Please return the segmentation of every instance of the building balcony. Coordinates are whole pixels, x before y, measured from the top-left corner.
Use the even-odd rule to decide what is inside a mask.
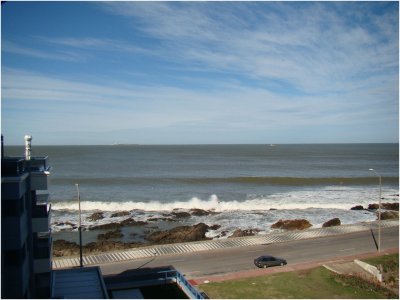
[[[50,172],[48,171],[31,171],[31,190],[47,190],[48,188],[48,184]]]
[[[34,240],[34,273],[38,274],[41,273],[46,273],[51,271],[52,267],[52,239],[51,235],[47,234],[48,235],[38,235]]]
[[[47,165],[47,161],[48,157],[47,156],[45,157],[32,157],[27,163],[29,166],[30,171],[31,175],[31,190],[47,190],[48,188],[48,176],[50,175],[50,171],[51,167]]]
[[[35,232],[48,232],[50,227],[51,213],[51,204],[45,203],[43,204],[39,204],[35,205],[32,209],[32,231]]]

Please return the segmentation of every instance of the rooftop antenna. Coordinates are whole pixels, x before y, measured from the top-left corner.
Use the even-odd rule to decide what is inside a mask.
[[[30,160],[31,158],[31,146],[32,136],[30,135],[25,135],[25,158],[26,160]]]

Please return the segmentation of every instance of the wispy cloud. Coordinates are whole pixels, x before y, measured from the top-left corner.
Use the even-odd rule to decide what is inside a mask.
[[[91,37],[81,38],[68,37],[56,38],[47,38],[41,37],[41,39],[49,43],[69,47],[72,49],[76,48],[78,49],[97,50],[101,50],[110,52],[117,51],[129,53],[140,53],[150,55],[154,54],[154,51],[120,40],[107,38],[95,38]]]
[[[132,26],[155,38],[162,40],[169,51],[168,55],[180,56],[187,62],[198,63],[207,68],[238,72],[259,80],[278,79],[306,93],[314,93],[348,89],[349,80],[358,84],[366,77],[378,75],[391,69],[389,77],[397,72],[398,60],[394,59],[398,51],[398,27],[394,21],[397,12],[390,13],[386,16],[371,16],[372,12],[362,7],[358,10],[353,8],[346,12],[346,2],[342,7],[321,3],[300,3],[296,5],[292,3],[210,3],[144,3],[118,2],[102,4],[109,12],[123,16],[132,21]],[[368,22],[368,27],[364,27],[357,19]]]
[[[21,45],[15,43],[10,41],[2,40],[2,51],[15,54],[33,57],[33,58],[37,58],[47,60],[54,60],[71,61],[75,62],[84,60],[84,56],[80,54],[63,50],[55,51],[45,51],[41,49],[35,49],[31,47],[28,47]]]

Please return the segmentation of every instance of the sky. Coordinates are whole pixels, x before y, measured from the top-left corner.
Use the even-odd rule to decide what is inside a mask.
[[[325,143],[374,143],[399,142],[399,2],[21,2],[9,1],[1,4],[1,130],[7,145],[23,145],[25,133],[33,135],[33,144],[56,145],[71,144],[234,144]]]

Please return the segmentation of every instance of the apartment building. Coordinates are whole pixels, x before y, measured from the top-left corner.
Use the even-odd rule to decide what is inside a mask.
[[[25,156],[19,157],[8,157],[4,155],[2,135],[1,180],[1,265],[2,269],[1,284],[1,298],[49,298],[51,294],[51,244],[50,217],[51,207],[48,202],[49,196],[48,191],[48,179],[50,168],[48,164],[48,157],[31,157],[31,136],[25,136]]]

